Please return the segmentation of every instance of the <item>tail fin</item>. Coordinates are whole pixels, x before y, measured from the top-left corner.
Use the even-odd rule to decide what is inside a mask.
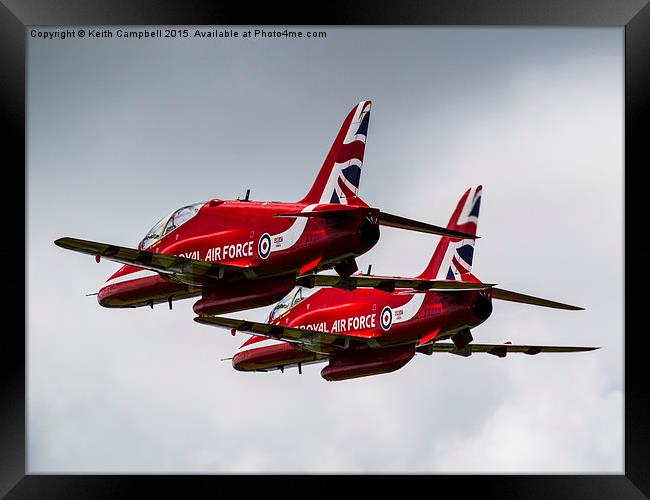
[[[360,101],[349,113],[343,123],[320,170],[316,179],[309,192],[300,202],[305,203],[331,203],[350,204],[354,203],[358,192],[371,107],[371,101]]]
[[[442,237],[437,246],[428,265],[418,278],[423,279],[433,279],[462,281],[461,275],[468,275],[471,281],[477,280],[468,274],[471,273],[475,240]],[[467,190],[460,199],[448,223],[447,228],[475,235],[477,230],[478,221],[482,191],[482,185]]]

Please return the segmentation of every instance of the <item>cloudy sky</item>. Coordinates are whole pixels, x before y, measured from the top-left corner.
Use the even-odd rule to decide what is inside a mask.
[[[623,473],[623,28],[588,28],[326,28],[326,39],[56,39],[28,38],[28,469],[30,473],[289,472],[586,473]],[[340,382],[325,382],[319,374],[322,365],[265,374],[236,372],[226,360],[247,337],[193,323],[192,300],[150,309],[108,310],[89,297],[119,265],[60,249],[52,241],[65,235],[134,247],[151,225],[178,206],[217,197],[234,200],[250,187],[252,199],[294,201],[305,195],[346,113],[363,98],[373,101],[360,193],[366,202],[385,211],[444,225],[461,194],[470,185],[483,184],[484,191],[474,263],[475,274],[502,287],[586,307],[575,313],[497,301],[490,319],[472,332],[476,341],[601,346],[590,353],[460,357],[447,354],[420,355],[394,374]],[[379,274],[417,275],[426,264],[438,238],[385,228],[378,246],[357,260]],[[269,307],[232,314],[263,321]]]

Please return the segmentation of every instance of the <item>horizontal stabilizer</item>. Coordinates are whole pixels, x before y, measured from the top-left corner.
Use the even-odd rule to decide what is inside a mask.
[[[252,268],[248,268],[214,263],[172,255],[159,253],[79,239],[66,237],[55,240],[55,244],[62,248],[102,258],[120,263],[154,271],[174,278],[180,281],[199,285],[208,283],[215,279],[220,279],[226,271],[241,273],[248,277],[248,273],[252,272]]]
[[[555,353],[578,352],[590,351],[599,349],[599,347],[552,346],[524,345],[500,344],[476,344],[470,343],[459,350],[454,343],[445,342],[441,342],[417,347],[415,351],[427,354],[434,352],[446,352],[454,354],[468,355],[472,353],[486,353],[501,357],[505,357],[507,353],[522,353],[530,355],[534,355],[540,353]]]
[[[414,278],[407,278],[384,276],[375,276],[353,275],[348,278],[344,279],[336,275],[323,275],[312,274],[298,277],[296,284],[298,286],[303,286],[311,288],[315,286],[324,287],[334,287],[348,290],[352,290],[356,288],[373,288],[385,291],[391,293],[396,289],[408,289],[419,292],[431,290],[447,291],[464,290],[481,290],[493,287],[496,285],[487,283],[449,281],[443,280],[426,280]]]
[[[379,224],[384,226],[403,229],[437,235],[460,239],[478,239],[479,237],[475,235],[441,227],[390,214],[384,212],[380,212],[379,217]]]
[[[497,288],[492,288],[492,298],[502,300],[521,303],[553,308],[569,310],[584,310],[584,308],[576,306],[561,303],[510,291]]]

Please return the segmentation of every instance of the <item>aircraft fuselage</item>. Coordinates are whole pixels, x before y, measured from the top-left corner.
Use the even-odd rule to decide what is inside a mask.
[[[321,343],[312,353],[289,343],[257,336],[251,337],[234,356],[232,361],[235,369],[242,371],[266,370],[299,363],[304,364],[326,359],[341,359],[340,364],[348,363],[358,367],[365,361],[376,369],[391,371],[402,366],[415,354],[415,346],[422,338],[438,341],[450,337],[459,332],[478,326],[488,318],[492,311],[490,290],[476,290],[445,292],[433,291],[422,293],[389,293],[372,289],[348,291],[332,288],[318,290],[310,296],[289,309],[282,315],[270,321],[271,324],[339,334],[353,333],[360,336],[359,342],[352,339],[348,345],[335,344],[329,345]],[[370,338],[370,349],[367,342],[361,339]]]
[[[221,278],[208,286],[204,283],[166,276],[126,264],[110,277],[98,293],[98,302],[104,307],[134,307],[202,295],[197,312],[213,314],[272,304],[291,290],[295,284],[295,276],[300,273],[331,268],[343,260],[361,255],[374,246],[379,239],[379,230],[376,222],[378,210],[363,206],[345,206],[345,213],[334,216],[313,216],[277,217],[276,214],[309,213],[317,206],[319,210],[341,210],[341,205],[310,205],[295,203],[214,200],[204,204],[193,218],[174,229],[144,250],[233,266],[243,269],[243,273],[226,270]],[[225,299],[220,302],[221,290]]]

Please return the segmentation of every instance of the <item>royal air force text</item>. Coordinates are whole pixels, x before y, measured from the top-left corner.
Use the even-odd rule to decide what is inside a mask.
[[[205,255],[205,258],[202,257],[199,250],[178,254],[181,257],[198,260],[213,261],[230,260],[240,258],[253,256],[253,240],[246,243],[240,243],[210,248]]]
[[[333,333],[337,333],[362,330],[367,329],[374,329],[376,326],[376,313],[371,314],[345,318],[336,320],[333,321],[330,328],[328,328],[327,322],[296,326],[301,329]]]

